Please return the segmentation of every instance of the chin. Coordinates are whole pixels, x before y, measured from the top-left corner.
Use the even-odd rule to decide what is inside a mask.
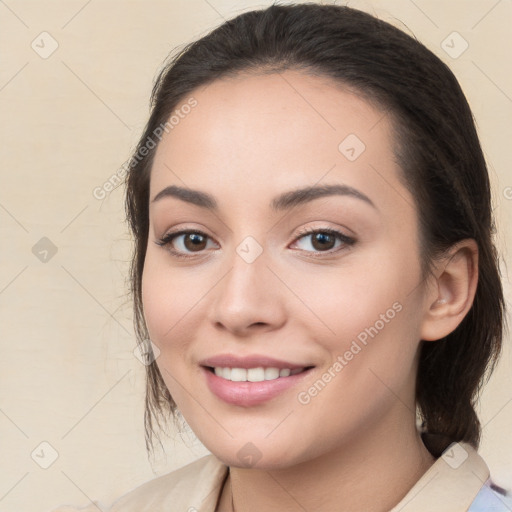
[[[290,447],[282,444],[278,446],[273,446],[263,442],[253,442],[248,440],[243,442],[232,441],[229,446],[223,447],[217,446],[209,446],[205,445],[209,451],[215,455],[220,461],[229,466],[246,469],[271,470],[275,470],[284,469],[289,467],[309,460],[310,456],[305,452],[301,454],[291,452]]]

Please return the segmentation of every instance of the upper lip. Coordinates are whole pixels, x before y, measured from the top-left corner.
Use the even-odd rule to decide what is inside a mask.
[[[288,369],[292,370],[306,368],[314,365],[306,364],[296,364],[289,362],[262,355],[237,356],[230,354],[221,354],[216,356],[200,361],[200,365],[208,367],[218,367],[241,368],[247,369],[260,367],[269,368]]]

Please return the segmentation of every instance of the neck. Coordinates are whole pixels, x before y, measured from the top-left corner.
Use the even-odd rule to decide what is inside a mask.
[[[314,459],[284,469],[272,470],[251,469],[231,467],[218,510],[222,512],[254,512],[264,510],[279,510],[283,512],[295,512],[299,510],[315,510],[320,512],[334,510],[342,512],[361,510],[368,512],[386,512],[394,507],[435,461],[424,445],[414,423],[410,421],[401,423],[407,427],[398,431],[396,421],[391,421],[388,425],[380,424],[380,432],[369,430],[339,447]]]

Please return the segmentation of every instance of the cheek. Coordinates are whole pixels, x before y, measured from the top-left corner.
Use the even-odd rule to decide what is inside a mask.
[[[338,382],[331,387],[341,392],[351,389],[351,393],[361,399],[380,390],[385,394],[387,384],[392,389],[399,388],[409,379],[418,345],[421,320],[421,303],[420,290],[417,286],[420,279],[420,268],[413,251],[396,251],[388,246],[380,250],[370,251],[360,258],[355,258],[343,268],[333,269],[328,274],[325,268],[314,276],[310,275],[302,281],[295,279],[294,284],[297,295],[304,297],[309,309],[304,315],[295,315],[301,321],[301,328],[310,333],[316,344],[321,345],[329,358],[326,368],[331,373],[325,376],[326,380]],[[339,364],[334,369],[333,364],[338,360]],[[386,385],[379,384],[379,377]]]
[[[417,284],[419,271],[413,261],[401,255],[397,257],[386,247],[346,260],[342,267],[318,268],[311,272],[288,271],[286,282],[303,303],[296,302],[295,319],[316,330],[319,339],[325,339],[334,349],[340,340],[350,340],[359,336],[364,341],[366,331],[376,326],[378,332],[391,331],[392,324],[402,324],[405,316],[400,312],[412,298],[410,293]]]
[[[330,357],[319,371],[316,380],[297,390],[298,409],[312,419],[310,425],[313,430],[322,424],[326,439],[348,434],[353,425],[376,425],[384,415],[394,408],[406,407],[411,404],[414,391],[415,357],[418,347],[415,306],[411,301],[389,302],[385,293],[384,300],[369,300],[368,296],[359,311],[353,309],[341,310],[331,316],[331,327],[336,331],[336,335],[316,339]],[[303,429],[310,420],[304,420]]]
[[[340,356],[343,365],[350,365],[354,371],[356,367],[370,367],[381,368],[388,374],[411,361],[415,350],[417,333],[417,310],[412,303],[393,283],[381,283],[382,288],[374,288],[370,291],[355,287],[351,289],[347,284],[346,293],[327,291],[326,296],[333,299],[319,298],[316,302],[311,300],[311,309],[317,311],[322,322],[312,321],[304,326],[328,352],[333,362]],[[322,332],[318,326],[322,324]]]
[[[151,265],[151,258],[146,258],[145,266],[143,272],[141,293],[142,297],[144,316],[151,340],[160,345],[165,333],[172,325],[172,316],[174,309],[169,291],[165,279],[159,279],[156,277],[160,274],[155,266]]]
[[[157,365],[167,388],[176,403],[181,405],[186,404],[187,395],[182,396],[183,388],[180,384],[190,377],[186,375],[187,345],[188,347],[187,335],[189,324],[187,324],[202,294],[193,292],[194,288],[181,277],[179,273],[174,272],[150,253],[146,258],[143,274],[141,291],[145,321],[150,339],[158,348],[160,352],[155,361]]]
[[[143,273],[141,290],[145,322],[151,339],[162,351],[167,350],[172,346],[171,340],[176,339],[176,334],[182,327],[187,316],[201,297],[201,293],[191,285],[191,279],[185,279],[183,273],[174,272],[158,257],[148,252],[146,259]]]

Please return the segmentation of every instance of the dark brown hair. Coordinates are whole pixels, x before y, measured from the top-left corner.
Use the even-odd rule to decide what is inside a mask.
[[[500,352],[504,326],[504,300],[496,251],[492,238],[494,232],[489,177],[469,106],[455,76],[442,61],[418,41],[388,23],[352,7],[311,4],[273,5],[265,9],[246,12],[226,22],[200,39],[186,46],[169,60],[157,78],[152,94],[150,118],[132,159],[126,181],[126,212],[135,240],[130,276],[134,305],[134,321],[139,344],[147,344],[148,334],[143,315],[141,284],[148,234],[149,182],[155,148],[146,153],[140,150],[168,120],[179,103],[186,100],[196,88],[220,78],[244,72],[277,73],[289,69],[331,78],[383,107],[392,118],[397,140],[395,153],[403,174],[402,178],[414,197],[419,217],[423,268],[426,276],[435,257],[460,240],[470,238],[477,241],[479,253],[479,282],[471,309],[456,330],[438,342],[422,342],[417,378],[417,405],[425,430],[449,441],[465,441],[478,448],[481,429],[474,407],[482,384],[494,368]],[[147,447],[153,446],[154,420],[160,425],[160,418],[176,417],[176,406],[154,361],[148,365],[145,420]]]

